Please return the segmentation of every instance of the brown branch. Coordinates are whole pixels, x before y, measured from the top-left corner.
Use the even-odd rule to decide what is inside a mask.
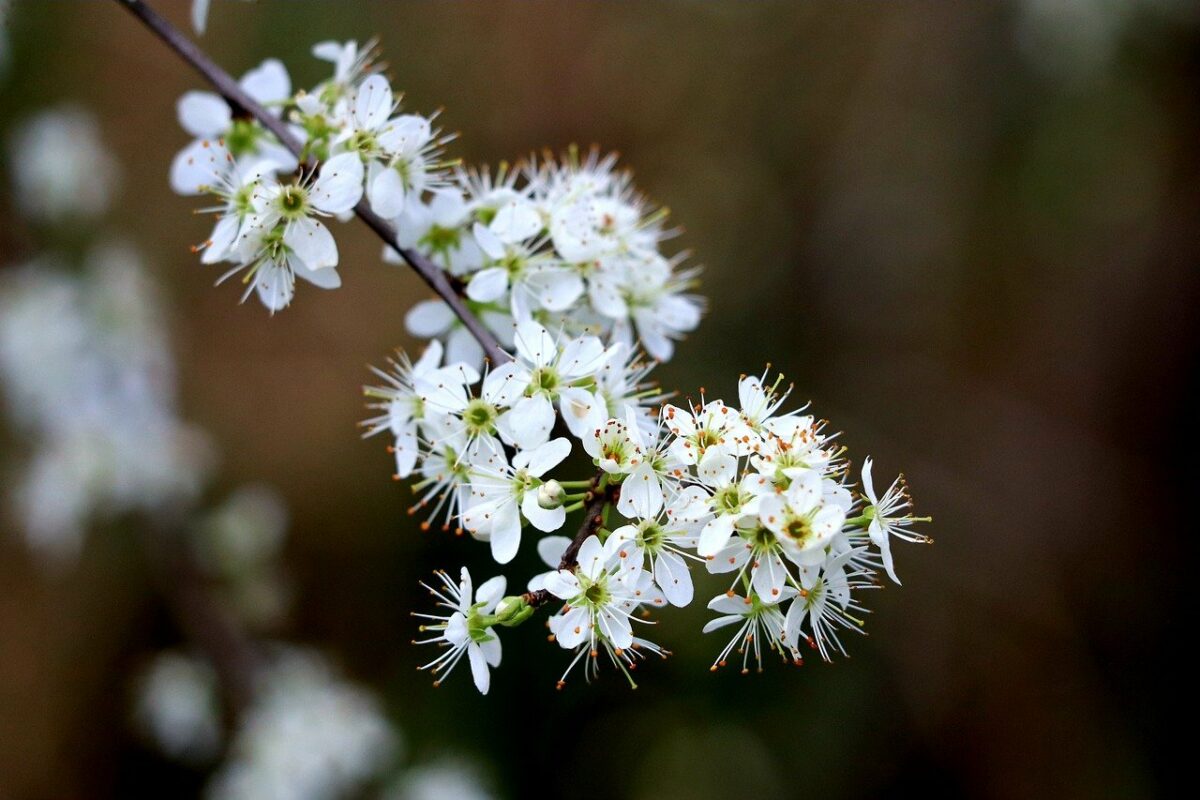
[[[558,566],[559,570],[570,570],[576,566],[578,551],[586,539],[597,533],[603,524],[603,515],[605,506],[610,503],[615,503],[619,495],[620,484],[609,484],[605,488],[592,490],[584,508],[584,519],[576,535],[565,550]],[[540,589],[522,594],[523,599],[531,606],[537,607],[549,601],[552,597],[546,589]]]
[[[227,102],[235,114],[251,117],[274,135],[297,159],[303,159],[303,144],[295,137],[281,118],[270,113],[244,91],[236,81],[175,27],[141,0],[115,0],[158,36],[163,42],[204,77]],[[501,347],[495,337],[468,307],[446,274],[440,267],[418,251],[400,246],[393,227],[370,208],[364,198],[355,207],[355,214],[389,246],[396,250],[433,291],[447,304],[482,347],[494,364],[501,364],[511,360],[511,355]],[[315,169],[320,163],[310,158],[308,167]]]

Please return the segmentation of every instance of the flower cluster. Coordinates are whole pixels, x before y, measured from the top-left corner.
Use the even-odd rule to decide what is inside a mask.
[[[228,104],[215,93],[187,91],[178,102],[179,122],[193,140],[176,156],[171,169],[171,187],[178,193],[212,196],[214,203],[204,209],[217,217],[210,237],[197,247],[203,264],[228,262],[233,265],[219,280],[241,273],[247,296],[253,291],[272,313],[291,304],[297,277],[327,290],[339,286],[337,244],[322,218],[347,217],[366,193],[375,211],[392,218],[404,208],[407,198],[437,184],[444,165],[436,160],[444,139],[425,116],[397,113],[397,102],[385,78],[375,73],[371,49],[329,42],[316,45],[314,55],[331,63],[334,75],[309,91],[292,92],[291,79],[282,63],[270,58],[242,77],[240,84],[249,97],[275,114],[290,133],[285,142],[255,119],[234,116]],[[319,170],[306,168],[309,158],[323,160]],[[293,153],[294,140],[302,143],[303,150]]]
[[[890,540],[924,541],[899,478],[881,496],[875,491],[870,458],[863,464],[861,490],[853,487],[843,450],[821,422],[801,409],[783,410],[791,388],[766,375],[741,377],[736,405],[704,398],[684,405],[666,404],[640,364],[625,357],[624,345],[551,331],[531,320],[516,325],[514,360],[482,374],[463,362],[444,364],[441,344],[434,342],[414,364],[401,354],[388,371],[378,371],[385,383],[366,390],[379,414],[366,422],[367,434],[390,433],[398,478],[417,476],[415,512],[426,511],[434,523],[486,542],[496,563],[510,563],[530,533],[556,534],[572,512],[586,509],[582,540],[541,535],[535,549],[551,570],[534,577],[526,594],[503,597],[505,579],[494,578],[475,591],[465,567],[457,583],[441,572],[442,587],[430,590],[447,613],[426,615],[425,640],[446,649],[426,666],[442,678],[466,655],[480,692],[490,685],[489,669],[501,663],[497,627],[518,625],[551,598],[562,602],[548,622],[553,640],[573,654],[562,680],[580,662],[593,675],[602,652],[626,675],[646,653],[665,655],[663,649],[635,631],[653,608],[689,606],[695,595],[692,566],[726,578],[726,589],[708,604],[718,615],[704,631],[736,625],[735,634],[716,659],[714,669],[738,651],[745,671],[769,652],[798,665],[809,647],[825,659],[842,652],[841,632],[861,632],[864,612],[857,590],[873,588],[881,568],[896,580]],[[591,458],[582,477],[570,473],[572,451]]]
[[[215,95],[191,92],[179,102],[180,121],[196,140],[177,157],[171,177],[177,191],[215,196],[216,228],[200,249],[204,263],[227,261],[272,312],[291,302],[296,276],[328,289],[337,285],[338,249],[320,217],[377,216],[391,223],[396,237],[384,236],[383,260],[438,270],[439,297],[415,305],[405,317],[409,332],[432,341],[415,362],[401,351],[365,390],[373,411],[364,434],[388,436],[397,480],[412,478],[424,530],[438,525],[486,543],[497,564],[511,563],[531,537],[550,571],[534,577],[526,593],[504,597],[503,577],[475,589],[465,568],[456,581],[443,571],[432,593],[443,612],[425,615],[425,641],[445,649],[425,666],[440,680],[466,656],[479,691],[486,692],[501,653],[497,628],[518,625],[545,604],[558,606],[548,621],[553,638],[590,677],[603,653],[627,676],[643,655],[667,652],[635,632],[655,608],[690,605],[694,598],[693,566],[724,577],[725,590],[708,604],[718,615],[705,630],[737,626],[714,666],[740,652],[744,670],[770,652],[798,664],[807,646],[827,659],[842,651],[841,632],[862,630],[861,589],[871,588],[880,569],[895,579],[890,539],[922,541],[900,480],[877,497],[868,458],[857,490],[843,450],[811,414],[782,408],[789,393],[778,378],[742,376],[733,406],[716,399],[676,405],[648,377],[653,364],[672,358],[677,341],[699,324],[704,302],[690,293],[697,273],[663,246],[676,232],[665,226],[667,212],[648,203],[610,155],[574,150],[492,170],[464,168],[441,154],[447,142],[432,118],[400,111],[396,95],[374,60],[372,47],[324,42],[312,52],[333,65],[333,76],[311,90],[294,92],[283,66],[271,59],[242,78],[242,88],[268,112],[240,119]],[[558,535],[574,512],[582,512],[582,527],[571,537]]]
[[[696,269],[680,269],[683,255],[667,256],[659,246],[675,232],[663,227],[667,211],[653,208],[634,190],[629,173],[616,170],[616,155],[601,156],[594,150],[583,156],[573,147],[560,158],[531,159],[517,170],[503,165],[495,172],[455,169],[427,200],[411,204],[396,220],[399,244],[424,252],[464,286],[468,305],[505,345],[511,345],[513,321],[537,320],[559,326],[572,335],[593,334],[632,349],[636,341],[653,359],[670,360],[676,341],[698,325],[704,302],[688,292],[695,285]],[[451,357],[478,366],[483,352],[442,301],[432,300],[414,306],[405,323],[413,335],[444,338]],[[385,251],[386,260],[398,261],[395,251]]]
[[[179,122],[194,139],[174,158],[170,184],[178,193],[210,195],[215,202],[204,209],[218,218],[210,236],[198,248],[203,263],[231,262],[221,281],[235,274],[273,312],[291,303],[297,276],[324,289],[339,287],[337,244],[322,218],[347,216],[363,198],[374,213],[392,222],[400,247],[420,252],[464,288],[466,304],[502,342],[511,347],[514,321],[552,322],[573,335],[592,334],[633,347],[637,341],[654,359],[670,359],[677,339],[698,325],[703,302],[689,293],[697,270],[680,267],[684,256],[662,253],[661,244],[675,232],[663,226],[667,211],[653,207],[633,189],[630,174],[616,170],[616,157],[568,150],[561,158],[533,158],[518,168],[467,170],[441,155],[450,137],[441,133],[432,117],[400,112],[397,96],[374,62],[372,46],[327,42],[316,45],[314,55],[333,64],[333,76],[313,89],[294,92],[283,64],[271,58],[241,78],[242,89],[284,123],[301,158],[257,120],[235,117],[219,95],[191,90],[178,101]],[[451,360],[480,368],[484,351],[441,300],[415,305],[405,320],[412,334],[443,340]],[[402,262],[400,253],[388,246],[383,259]]]

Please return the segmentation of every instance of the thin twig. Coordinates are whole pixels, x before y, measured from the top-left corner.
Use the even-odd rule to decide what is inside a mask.
[[[280,143],[299,159],[303,158],[303,145],[295,137],[281,118],[270,113],[244,91],[236,81],[175,27],[141,0],[115,0],[143,23],[174,51],[202,75],[226,101],[236,115],[252,117],[278,139]],[[510,361],[512,356],[501,347],[495,337],[470,310],[443,270],[421,253],[399,245],[395,231],[389,223],[373,211],[364,198],[355,208],[356,215],[388,245],[395,249],[426,283],[454,312],[495,365]],[[317,162],[313,159],[309,165],[315,169]]]

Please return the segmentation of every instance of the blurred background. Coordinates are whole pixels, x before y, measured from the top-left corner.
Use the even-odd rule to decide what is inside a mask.
[[[905,791],[988,797],[1162,795],[1187,765],[1176,720],[1186,699],[1184,586],[1193,549],[1186,523],[1196,469],[1190,458],[1200,290],[1200,10],[1184,1],[1032,0],[988,4],[719,2],[555,3],[215,2],[202,45],[235,76],[273,55],[286,62],[296,85],[313,85],[327,69],[308,54],[316,40],[380,38],[391,78],[414,110],[445,108],[442,125],[462,133],[450,151],[473,164],[576,143],[619,150],[644,192],[669,208],[704,271],[709,316],[658,375],[666,387],[733,397],[737,375],[772,362],[834,427],[857,460],[870,453],[883,473],[905,472],[935,545],[897,547],[902,586],[872,595],[869,636],[849,642],[853,658],[744,676],[707,670],[719,642],[698,632],[708,613],[697,603],[660,630],[674,658],[644,666],[636,692],[615,675],[553,691],[565,657],[534,624],[505,633],[506,658],[485,698],[461,675],[432,690],[408,613],[425,603],[417,582],[442,565],[466,563],[484,579],[495,569],[480,545],[416,529],[381,442],[358,439],[366,367],[404,344],[403,312],[427,294],[414,275],[381,262],[376,238],[352,224],[341,231],[343,289],[305,296],[274,319],[200,265],[187,248],[209,230],[167,186],[169,160],[188,140],[175,121],[174,100],[201,81],[113,2],[12,2],[5,11],[0,139],[4,162],[0,265],[20,265],[45,248],[77,253],[80,228],[24,223],[9,190],[20,122],[51,105],[87,110],[121,171],[106,223],[140,254],[162,305],[179,417],[205,432],[206,504],[228,510],[251,487],[251,517],[287,530],[262,597],[289,599],[259,623],[267,635],[323,653],[323,667],[370,691],[395,732],[374,740],[405,775],[450,758],[472,780],[437,784],[431,797],[852,797]],[[212,766],[165,757],[138,729],[138,677],[157,651],[186,649],[185,637],[157,587],[134,514],[93,525],[70,560],[42,558],[10,508],[0,522],[0,798],[194,796],[204,791]],[[0,480],[14,488],[28,455],[19,431],[0,435]],[[189,4],[159,0],[155,6],[185,28]],[[532,558],[507,570],[512,586],[537,568]]]

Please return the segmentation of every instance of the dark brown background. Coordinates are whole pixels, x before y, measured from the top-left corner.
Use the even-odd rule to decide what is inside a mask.
[[[564,658],[533,625],[506,636],[506,657],[485,700],[460,676],[435,692],[412,670],[422,655],[409,645],[417,579],[435,567],[466,563],[489,575],[486,549],[415,530],[380,445],[357,439],[365,367],[407,340],[401,315],[424,292],[413,275],[379,262],[376,240],[353,223],[339,230],[345,288],[325,295],[303,286],[295,306],[273,319],[198,265],[186,248],[207,231],[165,184],[170,157],[186,140],[174,122],[174,99],[200,82],[111,2],[18,2],[10,32],[16,49],[0,107],[0,128],[44,104],[71,99],[95,111],[127,171],[114,221],[145,250],[170,299],[186,416],[210,430],[224,453],[220,491],[250,480],[282,488],[295,517],[286,557],[300,600],[285,634],[331,650],[349,674],[380,689],[418,757],[448,748],[484,759],[502,792],[521,798],[548,784],[588,797],[854,796],[901,790],[993,796],[1147,796],[1165,791],[1182,764],[1184,741],[1168,725],[1188,696],[1184,595],[1194,535],[1191,383],[1196,369],[1200,182],[1196,14],[1165,3],[1117,14],[1100,2],[1057,24],[1015,3],[216,3],[204,45],[235,74],[272,54],[285,60],[299,85],[324,75],[307,50],[318,39],[380,36],[395,83],[418,111],[445,106],[444,124],[463,133],[452,150],[472,163],[518,157],[536,148],[595,142],[620,150],[647,194],[668,205],[705,271],[711,315],[660,376],[667,386],[733,395],[737,374],[773,362],[838,430],[858,459],[870,452],[884,472],[905,471],[937,544],[898,550],[903,585],[874,596],[869,638],[852,642],[853,659],[748,677],[706,671],[719,642],[699,635],[703,606],[672,614],[657,634],[678,656],[643,669],[636,693],[614,679],[552,691]],[[93,535],[78,568],[53,577],[39,571],[14,534],[0,537],[0,797],[110,797],[145,789],[193,794],[203,777],[161,761],[127,732],[127,675],[145,654],[177,639],[130,532],[118,524]],[[184,2],[158,3],[183,25]]]

